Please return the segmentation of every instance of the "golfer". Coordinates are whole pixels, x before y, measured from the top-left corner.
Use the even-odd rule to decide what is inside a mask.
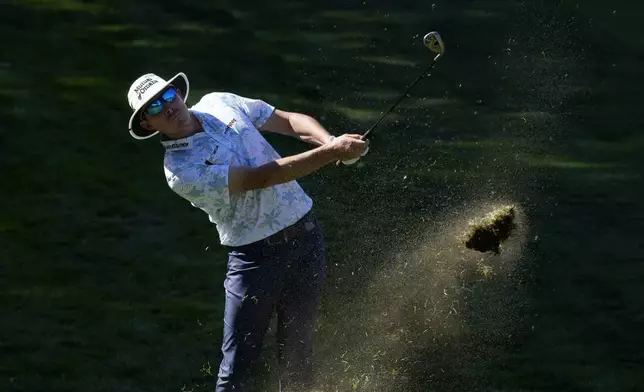
[[[313,118],[305,114],[282,111],[263,101],[223,92],[205,94],[198,103],[189,109],[185,102],[189,93],[189,81],[184,73],[179,73],[167,81],[154,74],[145,74],[134,81],[128,92],[128,100],[133,111],[129,123],[129,133],[136,139],[147,139],[158,134],[165,149],[164,164],[165,176],[170,189],[206,213],[216,226],[220,242],[228,250],[228,267],[224,282],[225,302],[222,359],[219,369],[216,391],[245,391],[261,350],[265,334],[274,310],[278,318],[277,342],[280,391],[309,391],[312,383],[312,344],[316,310],[326,276],[325,250],[322,233],[312,210],[313,202],[295,180],[338,161],[354,162],[368,151],[367,145],[356,133],[333,137]],[[263,130],[294,137],[315,147],[305,152],[282,158],[262,136]]]

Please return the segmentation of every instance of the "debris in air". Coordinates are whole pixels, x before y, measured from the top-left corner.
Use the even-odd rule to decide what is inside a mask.
[[[501,244],[509,238],[517,226],[515,223],[516,210],[515,206],[509,205],[497,208],[484,216],[470,221],[468,230],[462,234],[461,239],[462,243],[469,249],[475,250],[484,253],[490,251],[498,255],[500,252]]]

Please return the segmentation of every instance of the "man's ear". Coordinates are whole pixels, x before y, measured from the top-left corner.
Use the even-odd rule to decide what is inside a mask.
[[[154,129],[149,123],[147,120],[143,119],[140,122],[141,127],[149,131],[153,131]]]

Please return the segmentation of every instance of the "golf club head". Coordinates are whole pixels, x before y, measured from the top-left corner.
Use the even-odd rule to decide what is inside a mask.
[[[445,51],[445,46],[443,41],[439,33],[434,31],[428,33],[424,36],[423,41],[424,45],[432,51],[432,52],[437,53],[436,60],[443,55]]]

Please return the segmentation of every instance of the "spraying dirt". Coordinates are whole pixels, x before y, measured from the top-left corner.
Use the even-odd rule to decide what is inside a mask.
[[[514,206],[509,205],[497,208],[483,217],[477,218],[471,221],[469,225],[469,229],[461,235],[461,240],[466,247],[483,253],[492,251],[496,254],[500,254],[501,244],[509,238],[517,226],[515,223],[516,212]]]

